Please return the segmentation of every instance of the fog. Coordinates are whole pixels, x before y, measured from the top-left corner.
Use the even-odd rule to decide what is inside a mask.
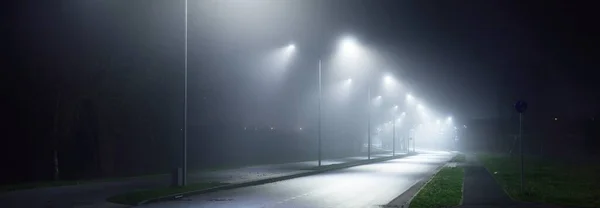
[[[359,18],[349,10],[334,10],[342,1],[190,1],[188,6],[187,39],[187,133],[187,157],[189,169],[194,170],[223,166],[244,165],[316,160],[320,134],[322,159],[367,155],[370,128],[371,154],[405,152],[409,147],[451,150],[456,133],[429,124],[452,114],[449,107],[428,98],[434,97],[437,88],[433,82],[416,82],[411,76],[410,67],[384,39],[370,32],[368,28],[345,23],[350,18]],[[24,36],[15,37],[14,65],[25,80],[14,86],[28,86],[20,99],[29,100],[22,115],[24,133],[21,148],[10,154],[23,156],[28,162],[10,164],[12,168],[28,171],[9,173],[5,181],[29,181],[50,179],[57,163],[63,179],[93,178],[170,172],[181,165],[184,115],[185,27],[183,1],[63,1],[59,4],[23,5],[18,16]],[[426,105],[426,115],[418,109],[417,105]],[[28,125],[34,119],[38,125]],[[39,146],[28,148],[32,142]]]

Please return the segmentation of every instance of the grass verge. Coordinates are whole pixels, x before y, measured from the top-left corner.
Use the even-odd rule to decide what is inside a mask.
[[[212,182],[206,182],[202,183],[196,183],[192,184],[182,187],[169,187],[154,189],[143,190],[135,191],[123,194],[117,195],[107,198],[107,201],[120,204],[132,205],[136,205],[141,202],[147,200],[155,198],[162,196],[166,196],[181,193],[199,190],[206,189],[227,184],[228,183]]]
[[[461,167],[444,167],[423,187],[410,203],[410,208],[431,208],[450,207],[459,205],[462,198],[462,190],[464,175],[464,169]]]
[[[564,162],[545,160],[538,158],[526,158],[525,163],[525,190],[521,193],[520,186],[520,161],[518,157],[512,157],[499,155],[485,154],[479,154],[479,159],[492,174],[510,196],[515,199],[521,201],[536,202],[569,206],[592,207],[600,207],[600,179],[597,178],[600,174],[600,167],[596,165],[586,164],[571,164]]]

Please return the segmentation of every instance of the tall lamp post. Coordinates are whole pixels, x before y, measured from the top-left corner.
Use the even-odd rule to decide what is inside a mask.
[[[397,137],[396,130],[397,125],[396,124],[397,120],[402,119],[404,118],[405,114],[405,112],[402,112],[400,116],[400,117],[395,116],[394,118],[393,125],[393,144],[392,155],[395,156],[396,148],[396,144],[397,140],[396,135]],[[397,113],[396,111],[395,113]]]
[[[319,60],[318,65],[318,77],[319,91],[318,118],[318,166],[320,167],[322,163],[322,147],[321,128],[322,117],[321,113],[322,97],[322,67],[321,60]]]
[[[525,183],[524,174],[524,164],[523,147],[522,126],[522,115],[526,110],[528,106],[528,105],[525,101],[519,100],[515,105],[516,110],[519,114],[519,130],[520,150],[520,165],[521,173],[520,177],[521,181],[520,187],[522,193],[524,190]]]
[[[359,45],[355,42],[353,38],[349,37],[345,37],[341,42],[341,46],[342,52],[347,54],[353,56],[352,58],[357,58],[357,54],[361,53],[362,50],[364,52]],[[367,95],[368,101],[368,119],[367,132],[368,142],[367,149],[368,159],[371,159],[371,110],[372,106],[371,99],[371,87],[372,75],[368,77],[368,83],[367,81],[368,91]]]
[[[370,83],[369,81],[368,88],[368,142],[367,146],[368,150],[368,159],[371,159],[371,111],[372,107],[371,94],[371,88]]]
[[[412,133],[412,137],[411,135],[409,142],[408,140],[408,150],[410,153],[410,140],[412,140],[413,146],[413,151],[411,152],[416,152],[416,143],[415,139],[416,135],[416,132],[420,127],[420,124],[415,124],[415,126],[412,130],[411,128]],[[417,130],[415,130],[416,128]]]
[[[187,112],[188,108],[187,103],[187,99],[188,89],[187,91],[188,83],[188,72],[187,68],[188,64],[188,46],[187,42],[188,34],[188,0],[184,0],[184,21],[185,25],[184,32],[184,96],[183,125],[182,132],[183,130],[182,147],[182,159],[181,163],[182,167],[180,175],[180,186],[185,186],[187,183]]]
[[[392,150],[392,156],[395,156],[396,140],[396,118],[393,118],[393,134],[392,147],[393,145]]]
[[[373,102],[371,94],[371,85],[373,77],[372,76],[369,76],[368,83],[367,82],[368,88],[368,130],[368,159],[371,159],[371,148],[372,144],[371,139],[371,126],[372,108]],[[380,96],[376,97],[378,98],[382,97]]]
[[[319,93],[318,97],[319,101],[318,106],[318,166],[322,166],[322,61],[323,60],[319,59],[318,64],[318,77]],[[342,38],[340,46],[341,52],[348,54],[346,55],[356,56],[361,50],[360,46],[350,37],[347,37],[343,39]],[[368,121],[368,159],[372,158],[371,157],[371,96],[371,85],[370,87],[371,80],[370,76],[368,87],[368,98],[369,102],[368,111],[369,116]],[[289,45],[288,48],[293,50],[296,47],[293,45]],[[186,69],[187,71],[187,64]],[[186,10],[187,13],[187,7]],[[187,57],[186,60],[187,63]]]
[[[397,114],[398,106],[394,106],[394,109],[392,114],[393,124],[392,129],[393,127],[392,135],[393,133],[392,140],[392,156],[395,156],[396,142],[396,120],[398,119],[396,115]]]
[[[319,59],[318,64],[318,86],[319,84],[318,101],[318,166],[322,166],[322,61],[323,60]],[[341,46],[341,50],[348,50],[344,53],[356,53],[359,49],[356,43],[350,38],[345,38],[347,39],[342,39]],[[293,45],[289,45],[288,48],[293,49],[296,47]]]

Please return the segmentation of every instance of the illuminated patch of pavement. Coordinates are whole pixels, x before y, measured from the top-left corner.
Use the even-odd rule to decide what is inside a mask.
[[[433,152],[377,163],[359,166],[298,178],[261,185],[216,192],[189,197],[190,201],[169,201],[141,206],[149,208],[170,208],[201,207],[214,208],[237,207],[312,207],[342,207],[346,208],[357,207],[380,207],[389,202],[407,190],[414,184],[424,178],[430,173],[451,159],[453,154],[446,152]]]

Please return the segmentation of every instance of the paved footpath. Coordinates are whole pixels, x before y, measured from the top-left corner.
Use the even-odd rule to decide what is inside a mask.
[[[516,202],[512,200],[492,176],[477,159],[475,155],[471,154],[467,154],[467,162],[465,166],[465,172],[463,196],[463,203],[459,208],[567,208],[563,206],[550,205],[533,203]]]
[[[105,201],[106,198],[115,195],[141,189],[149,189],[170,186],[170,175],[159,175],[161,176],[151,177],[133,178],[125,180],[92,183],[57,187],[51,187],[14,191],[12,192],[0,193],[0,208],[15,208],[19,207],[38,208],[69,208],[74,207],[79,208],[102,207],[112,208],[129,207],[127,206],[110,203]],[[282,164],[251,166],[233,169],[195,173],[188,174],[188,179],[190,183],[206,181],[216,181],[228,183],[238,183],[284,176],[308,172],[316,166],[316,161],[307,161],[305,162],[286,163]],[[366,157],[350,157],[348,158],[326,160],[322,161],[322,165],[330,165],[351,162],[355,162],[366,159]],[[378,158],[390,156],[390,154],[380,154],[372,156],[372,158]]]

